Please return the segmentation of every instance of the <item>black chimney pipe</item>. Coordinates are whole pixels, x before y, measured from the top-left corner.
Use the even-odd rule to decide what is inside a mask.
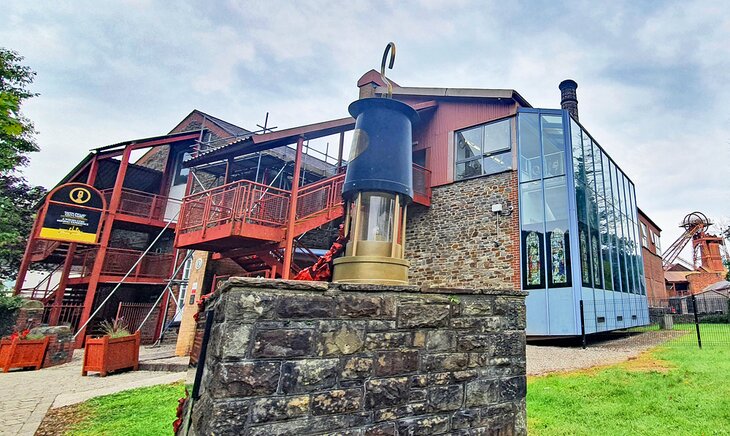
[[[566,79],[559,84],[559,88],[561,92],[561,105],[562,109],[566,110],[577,120],[579,119],[578,112],[578,103],[576,91],[578,85],[573,79]]]

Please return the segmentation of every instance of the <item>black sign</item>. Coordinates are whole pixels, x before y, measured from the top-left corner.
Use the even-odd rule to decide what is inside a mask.
[[[91,186],[79,183],[70,183],[56,188],[49,194],[42,217],[42,226],[38,237],[43,239],[92,244],[97,242],[102,217],[105,207],[105,201],[102,195],[98,190]]]

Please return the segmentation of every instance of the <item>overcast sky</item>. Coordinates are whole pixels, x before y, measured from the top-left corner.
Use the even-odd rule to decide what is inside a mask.
[[[24,113],[35,122],[42,151],[33,155],[25,174],[32,183],[51,187],[92,148],[125,140],[167,133],[194,108],[252,130],[270,112],[270,124],[284,128],[347,115],[346,106],[357,97],[356,81],[367,69],[378,68],[384,46],[391,40],[397,43],[396,65],[390,76],[402,86],[514,88],[535,107],[559,108],[558,82],[568,77],[577,80],[580,120],[635,183],[639,206],[662,227],[664,248],[679,235],[678,224],[686,213],[697,209],[717,219],[730,217],[730,112],[730,7],[726,1],[627,2],[487,1],[290,1],[116,1],[5,1],[0,19],[0,45],[19,52],[38,74],[32,89],[42,95],[26,103]]]

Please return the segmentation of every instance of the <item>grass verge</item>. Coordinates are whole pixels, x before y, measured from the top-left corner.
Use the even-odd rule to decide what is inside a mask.
[[[172,434],[172,423],[175,419],[177,400],[184,395],[185,386],[182,382],[169,385],[164,385],[135,389],[93,399],[80,404],[52,410],[46,418],[40,429],[39,434],[48,435],[52,434],[74,436],[105,435],[125,436],[158,435]]]
[[[654,435],[658,434],[675,435],[730,435],[730,346],[706,344],[702,350],[695,347],[671,344],[644,354],[637,360],[602,369],[537,377],[529,380],[527,399],[529,434],[548,435]]]

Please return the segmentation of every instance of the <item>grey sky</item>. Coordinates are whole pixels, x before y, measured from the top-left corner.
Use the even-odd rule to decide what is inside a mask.
[[[31,182],[51,187],[93,147],[166,133],[194,107],[251,130],[269,111],[273,125],[283,128],[346,115],[346,107],[357,95],[355,82],[363,72],[378,66],[385,43],[395,41],[399,50],[392,78],[405,86],[510,88],[518,91],[535,107],[559,107],[558,82],[569,77],[577,80],[581,122],[635,182],[639,206],[662,227],[665,247],[679,235],[677,224],[686,213],[697,209],[715,218],[730,216],[730,188],[727,166],[730,161],[730,118],[726,102],[730,101],[730,7],[724,1],[629,2],[487,1],[391,1],[383,2],[269,1],[229,2],[73,1],[5,1],[0,22],[0,45],[20,52],[39,75],[32,89],[42,94],[25,105],[25,114],[35,122],[42,151],[34,155],[25,173]]]

